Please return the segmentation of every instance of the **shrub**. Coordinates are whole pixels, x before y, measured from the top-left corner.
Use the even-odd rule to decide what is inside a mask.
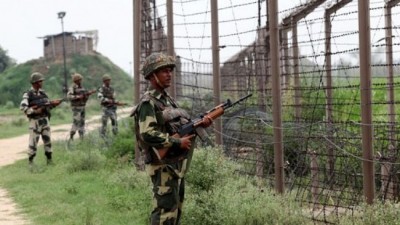
[[[204,149],[196,150],[194,156],[192,163],[192,167],[187,177],[188,183],[187,199],[184,205],[182,224],[203,225],[240,225],[247,224],[251,225],[276,224],[298,225],[309,223],[309,219],[304,217],[300,208],[293,201],[284,196],[279,196],[275,197],[273,193],[264,189],[254,185],[257,183],[255,178],[242,176],[235,174],[236,165],[224,157],[221,151],[214,149],[208,148]]]
[[[4,106],[5,109],[10,109],[15,108],[15,106],[14,102],[10,101],[7,101],[5,105]]]
[[[229,161],[225,159],[220,149],[213,149],[209,147],[202,149],[196,149],[194,156],[192,160],[192,167],[185,180],[197,191],[212,191],[213,187],[226,177],[231,175],[234,172]]]
[[[100,168],[105,164],[106,158],[97,150],[91,149],[89,148],[88,150],[84,151],[74,151],[72,157],[72,159],[68,165],[67,168],[68,171],[71,172],[87,171],[96,170]]]
[[[120,121],[120,125],[121,124],[126,126],[119,126],[119,132],[117,136],[113,137],[112,143],[109,149],[107,149],[106,153],[105,153],[108,158],[128,158],[129,160],[133,160],[135,156],[135,150],[134,152],[135,142],[135,135],[133,129],[133,123],[132,119],[127,118],[129,119],[124,119]]]

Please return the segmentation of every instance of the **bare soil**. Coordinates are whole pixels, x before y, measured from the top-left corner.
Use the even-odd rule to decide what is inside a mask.
[[[4,139],[0,139],[0,167],[12,164],[19,160],[23,159],[27,159],[27,154],[28,142],[29,134],[25,134],[20,136],[12,138]],[[7,190],[1,187],[0,183],[0,225],[25,225],[32,224],[25,215],[21,212],[16,204],[9,195]],[[71,124],[67,124],[65,125],[51,126],[51,132],[52,141],[62,140],[66,140],[69,136],[69,131],[71,127]],[[96,116],[86,121],[87,125],[86,130],[91,131],[99,127],[99,123],[100,116]],[[127,108],[118,111],[119,118],[125,117],[131,110]],[[40,139],[39,143],[41,146],[42,142]]]

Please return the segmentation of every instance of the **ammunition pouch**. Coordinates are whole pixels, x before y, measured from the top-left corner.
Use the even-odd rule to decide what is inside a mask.
[[[168,132],[171,135],[177,133],[182,126],[190,121],[190,117],[188,113],[184,110],[179,108],[167,107],[162,111],[162,116]]]

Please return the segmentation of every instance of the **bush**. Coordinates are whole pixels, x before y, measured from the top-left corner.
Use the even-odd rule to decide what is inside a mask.
[[[70,172],[89,171],[96,170],[100,168],[105,164],[106,159],[98,150],[90,149],[90,148],[85,151],[74,151],[72,156],[72,160],[70,162],[67,167],[67,170]]]
[[[183,219],[182,224],[201,225],[248,225],[279,224],[296,225],[309,223],[309,219],[305,218],[302,214],[301,208],[294,203],[294,201],[284,196],[275,196],[270,192],[255,186],[256,180],[250,177],[240,176],[235,173],[237,166],[223,156],[222,151],[208,148],[195,151],[191,170],[187,176],[188,184],[187,199],[183,211]]]
[[[133,167],[129,166],[125,166],[119,169],[109,176],[107,183],[107,193],[109,201],[110,206],[117,210],[126,210],[141,209],[149,214],[151,210],[151,188],[150,180],[147,175],[143,172],[138,171]]]
[[[114,137],[111,146],[106,152],[106,156],[109,158],[128,158],[128,160],[133,160],[135,156],[135,150],[134,152],[135,142],[135,136],[133,128],[133,120],[128,118],[129,119],[124,119],[120,121],[120,124],[124,124],[127,126],[119,126],[119,131],[118,135]]]
[[[213,187],[223,180],[225,178],[232,175],[233,169],[229,161],[225,159],[220,149],[213,149],[209,147],[202,149],[195,149],[195,155],[192,160],[192,167],[185,180],[197,191],[212,191]]]
[[[15,104],[11,101],[7,101],[5,105],[4,106],[5,109],[10,109],[15,108]]]

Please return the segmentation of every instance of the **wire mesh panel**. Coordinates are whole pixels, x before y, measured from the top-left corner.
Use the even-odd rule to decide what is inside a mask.
[[[399,20],[400,7],[395,4],[388,12],[385,0],[370,0],[371,46],[371,78],[365,78],[360,72],[360,60],[359,38],[361,34],[358,29],[358,1],[333,1],[311,0],[307,1],[279,1],[281,86],[282,108],[282,127],[285,165],[285,184],[287,192],[295,196],[305,209],[305,214],[314,220],[326,223],[337,223],[340,215],[351,213],[364,201],[362,131],[363,126],[372,126],[375,176],[375,199],[395,201],[399,198],[398,122],[399,57]],[[260,177],[263,185],[273,185],[275,181],[274,171],[273,114],[271,77],[277,74],[270,74],[271,59],[269,41],[269,29],[266,10],[268,1],[242,1],[220,0],[219,5],[219,41],[221,81],[221,101],[238,99],[252,92],[252,97],[223,115],[223,147],[226,155],[242,166],[238,173]],[[178,63],[175,71],[177,95],[180,104],[196,116],[212,108],[214,103],[211,26],[210,3],[205,0],[174,0],[174,33],[175,53]],[[153,52],[166,52],[166,1],[143,1],[142,58]],[[362,124],[361,115],[361,79],[369,79],[372,102],[372,124]],[[211,139],[219,131],[208,128]],[[392,23],[388,25],[388,18],[392,18]]]

